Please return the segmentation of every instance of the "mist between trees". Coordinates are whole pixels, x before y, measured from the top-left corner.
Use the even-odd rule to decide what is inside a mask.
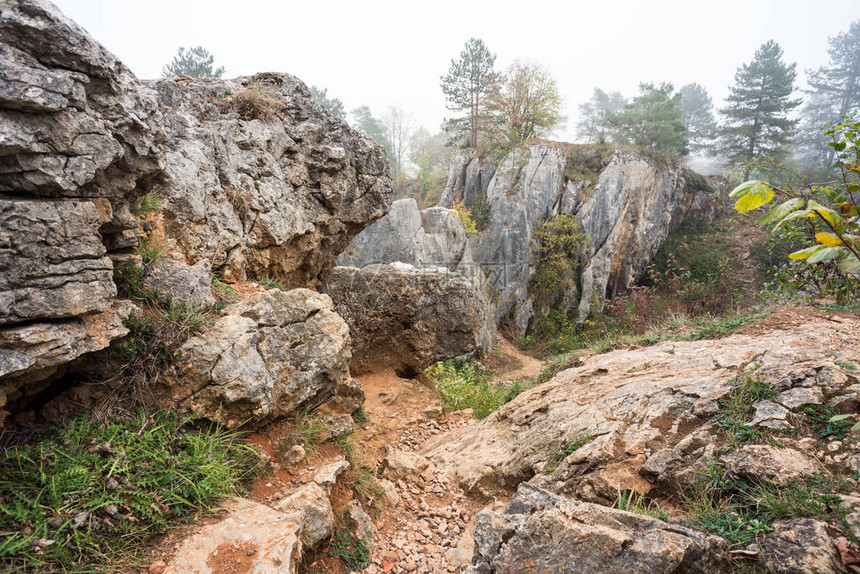
[[[706,88],[697,82],[677,87],[658,78],[642,80],[637,94],[624,94],[595,87],[591,99],[578,105],[575,129],[581,143],[605,143],[642,148],[671,161],[692,159],[714,171],[733,172],[748,180],[762,164],[786,166],[791,173],[814,181],[833,177],[833,151],[823,130],[860,106],[860,20],[832,37],[820,39],[828,44],[828,60],[818,68],[803,71],[807,87],[801,88],[796,64],[786,61],[781,47],[773,40],[765,41],[746,62],[739,63],[728,97],[716,106]],[[311,96],[327,110],[368,135],[385,149],[398,196],[415,198],[422,207],[436,204],[444,188],[450,159],[461,149],[476,148],[481,155],[501,157],[531,139],[552,137],[554,130],[566,124],[564,100],[552,75],[537,62],[517,60],[506,69],[496,68],[496,55],[482,39],[470,38],[438,81],[450,116],[435,129],[417,125],[409,111],[395,104],[383,110],[371,110],[366,104],[347,111],[342,100],[321,87],[310,85]],[[174,60],[163,68],[165,76],[222,76],[224,68],[215,66],[214,57],[201,47],[180,48]]]

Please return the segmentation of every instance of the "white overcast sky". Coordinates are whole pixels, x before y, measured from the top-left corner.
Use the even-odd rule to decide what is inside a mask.
[[[366,103],[378,116],[391,104],[413,113],[415,123],[435,131],[447,113],[438,82],[469,37],[481,37],[497,56],[497,68],[504,68],[516,59],[539,62],[555,77],[566,105],[567,125],[554,134],[561,139],[572,139],[578,104],[588,99],[594,86],[635,96],[639,81],[671,81],[677,87],[693,81],[705,85],[719,107],[738,65],[751,59],[757,47],[771,38],[782,44],[787,62],[797,62],[802,82],[804,69],[826,64],[827,38],[847,29],[851,21],[860,19],[860,0],[598,0],[438,1],[244,0],[195,2],[187,0],[54,0],[60,8],[121,59],[140,78],[160,77],[162,66],[171,60],[178,47],[202,45],[227,69],[227,78],[264,71],[289,72],[343,100],[348,110]]]

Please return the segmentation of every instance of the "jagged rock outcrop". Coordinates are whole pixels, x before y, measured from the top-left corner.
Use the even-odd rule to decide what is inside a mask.
[[[157,152],[159,134],[147,124],[158,116],[154,97],[138,91],[132,73],[73,22],[58,13],[53,5],[38,0],[0,1],[0,237],[0,408],[44,388],[39,382],[56,373],[64,364],[84,353],[99,350],[128,331],[122,326],[124,309],[115,302],[109,255],[137,244],[136,223],[129,210],[141,190],[158,180],[161,165]],[[0,409],[0,425],[5,412]]]
[[[167,404],[175,404],[199,417],[220,422],[233,428],[246,422],[292,413],[302,407],[316,406],[330,399],[349,377],[350,343],[348,327],[332,308],[331,299],[326,295],[302,288],[284,292],[276,289],[255,293],[224,310],[224,315],[181,347],[175,371],[168,377]]]
[[[230,281],[274,277],[289,287],[315,287],[321,274],[327,272],[355,234],[387,212],[392,192],[383,148],[325,111],[311,97],[306,85],[291,75],[270,73],[230,80],[210,79],[193,81],[166,79],[143,83],[155,92],[164,117],[160,126],[168,141],[163,155],[167,182],[160,190],[167,203],[156,225],[156,233],[164,233],[167,242],[193,262],[204,257]]]
[[[205,275],[210,269],[230,280],[271,277],[288,286],[315,287],[353,236],[387,211],[392,191],[383,149],[315,104],[303,83],[288,74],[263,74],[234,80],[170,79],[142,82],[83,30],[45,0],[0,0],[0,345],[0,419],[39,392],[78,356],[103,349],[128,332],[122,324],[129,307],[117,301],[112,275],[114,262],[136,262],[141,229],[170,253],[176,265],[157,264],[147,271],[148,288],[175,299],[186,292],[192,305],[209,306],[213,301]],[[164,208],[142,221],[133,214],[142,195],[158,191],[165,199]]]
[[[435,268],[418,269],[406,264],[370,265],[360,269],[352,267],[335,267],[322,288],[334,301],[335,309],[348,324],[352,340],[353,357],[351,367],[354,374],[391,367],[407,376],[414,376],[436,362],[481,350],[484,345],[489,345],[490,334],[484,331],[486,323],[486,306],[473,282],[457,274]]]
[[[466,574],[563,573],[595,574],[608,572],[667,573],[712,573],[718,570],[725,551],[725,543],[721,538],[674,525],[670,525],[653,518],[585,502],[567,499],[528,485],[522,485],[507,506],[504,515],[486,509],[475,517],[475,554]]]
[[[446,208],[451,208],[454,203],[461,203],[470,208],[477,194],[482,194],[486,196],[492,179],[498,167],[498,161],[491,157],[480,157],[476,150],[468,150],[456,155],[449,167],[449,174],[446,186],[438,204]]]
[[[860,321],[841,317],[839,323],[809,314],[788,313],[769,329],[765,320],[756,335],[737,334],[719,340],[668,342],[640,349],[614,351],[587,359],[583,365],[560,372],[554,378],[525,392],[476,425],[430,440],[421,451],[441,470],[471,491],[514,487],[524,481],[588,501],[613,502],[620,487],[648,491],[653,484],[671,487],[715,458],[715,450],[725,439],[713,421],[720,407],[719,400],[728,396],[744,373],[773,385],[776,402],[790,396],[789,389],[815,389],[832,408],[856,413],[860,381],[854,371],[837,364],[853,358],[836,359],[860,340]],[[756,445],[725,456],[727,466],[761,481],[786,474],[796,477],[819,468],[808,461],[817,457],[823,463],[846,466],[851,448],[844,444],[825,460],[822,446],[783,433],[778,450]],[[800,406],[792,406],[791,431],[803,420]],[[756,408],[752,408],[747,424],[752,422]]]
[[[577,256],[580,261],[579,291],[564,296],[565,305],[577,305],[580,318],[602,308],[605,298],[631,288],[640,278],[669,231],[688,211],[714,211],[707,202],[688,200],[683,169],[663,165],[641,153],[598,146],[583,146],[545,142],[515,150],[498,165],[477,158],[474,151],[464,152],[452,161],[448,185],[440,202],[447,207],[460,200],[469,208],[479,193],[483,195],[489,210],[485,228],[477,237],[461,239],[455,230],[459,221],[449,215],[452,222],[438,230],[427,223],[437,217],[438,207],[416,213],[417,207],[404,201],[397,209],[358,236],[341,260],[353,265],[399,261],[419,266],[442,262],[473,278],[481,286],[494,325],[511,316],[520,333],[525,333],[534,314],[534,296],[529,292],[530,280],[538,264],[533,236],[539,225],[561,214],[575,214],[589,240]]]
[[[369,226],[356,237],[348,249],[339,255],[337,265],[360,268],[370,265],[390,263],[394,261],[411,265],[418,268],[443,268],[450,272],[456,272],[470,278],[475,276],[475,268],[467,236],[458,218],[447,208],[435,207],[419,211],[417,203],[414,199],[408,198],[393,202],[387,215]]]

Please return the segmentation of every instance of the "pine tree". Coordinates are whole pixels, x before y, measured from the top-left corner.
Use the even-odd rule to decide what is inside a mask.
[[[726,122],[722,130],[723,151],[731,163],[744,166],[744,179],[748,179],[752,169],[748,164],[755,158],[770,157],[778,161],[786,156],[797,121],[788,117],[789,112],[801,103],[801,99],[792,99],[796,74],[796,64],[787,65],[782,61],[783,52],[779,44],[772,40],[760,46],[751,63],[742,65],[735,74],[735,84],[731,86],[726,108],[719,110]]]
[[[804,106],[800,137],[804,161],[808,167],[828,167],[832,161],[834,149],[827,146],[828,138],[823,132],[822,128],[827,121],[835,124],[841,121],[842,116],[860,108],[860,21],[855,21],[850,25],[849,30],[829,39],[829,64],[814,71],[808,71],[808,82],[811,89],[807,91],[808,97]]]
[[[393,164],[395,160],[393,153],[393,148],[391,142],[385,135],[385,129],[381,122],[373,116],[369,107],[365,105],[355,109],[351,112],[353,116],[356,128],[364,132],[379,145],[383,147],[390,164]]]
[[[657,86],[651,83],[640,84],[640,95],[635,98],[620,112],[612,116],[610,121],[616,128],[617,132],[614,139],[622,143],[630,143],[656,151],[682,156],[687,154],[687,131],[682,121],[681,110],[681,93],[675,93],[673,84],[665,82]]]
[[[481,120],[485,110],[486,99],[493,77],[493,68],[496,56],[490,52],[482,40],[473,38],[467,41],[459,59],[452,59],[448,74],[440,77],[440,86],[446,97],[448,109],[457,112],[463,112],[466,116],[448,120],[448,130],[457,134],[468,134],[469,145],[474,148],[478,146],[478,136],[481,129]]]
[[[312,98],[321,105],[334,116],[340,119],[345,119],[346,117],[343,101],[337,98],[327,96],[327,89],[318,87],[312,84],[309,88]]]
[[[197,78],[202,77],[215,77],[220,78],[225,72],[224,66],[213,70],[214,58],[207,50],[199,46],[187,50],[183,47],[179,48],[177,54],[170,63],[163,67],[162,74],[166,77],[172,77],[185,75]]]
[[[713,112],[713,102],[706,89],[698,83],[684,85],[679,91],[681,98],[681,119],[687,130],[690,150],[694,153],[706,153],[712,149],[716,131],[716,124]]]

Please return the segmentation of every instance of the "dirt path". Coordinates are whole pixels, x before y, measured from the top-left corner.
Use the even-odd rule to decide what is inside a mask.
[[[417,379],[403,379],[391,369],[357,376],[367,397],[362,407],[367,419],[356,426],[351,438],[355,455],[374,477],[369,497],[359,499],[373,521],[375,533],[370,565],[362,571],[367,573],[420,574],[463,571],[473,553],[473,518],[486,505],[503,505],[507,500],[485,499],[468,495],[431,467],[416,472],[394,475],[383,470],[383,461],[392,450],[416,454],[428,439],[445,432],[477,423],[469,412],[444,413],[437,392],[430,381],[422,375]],[[273,423],[249,436],[248,440],[267,454],[273,462],[272,471],[254,481],[246,497],[263,504],[272,503],[312,479],[315,470],[342,457],[344,453],[331,441],[312,448],[306,459],[295,465],[285,464],[283,457],[283,441],[296,432],[294,422],[286,420]],[[491,356],[485,361],[497,380],[515,381],[535,376],[543,367],[542,362],[521,352],[509,342],[500,338]],[[329,497],[335,514],[340,517],[357,497],[355,484],[360,478],[356,469],[351,469],[344,474]],[[184,539],[204,525],[218,520],[221,515],[203,518],[198,524],[177,530],[164,538],[152,554],[152,560],[168,561]],[[347,569],[340,559],[329,555],[329,549],[325,544],[306,556],[302,571],[347,574]]]
[[[494,368],[497,380],[503,380],[518,381],[536,376],[540,373],[544,366],[543,362],[522,352],[514,345],[506,339],[499,337],[491,355],[489,358],[490,368]],[[509,367],[501,366],[508,363],[508,361],[500,361],[500,368],[497,369],[493,367],[494,357],[501,356],[511,360]]]

